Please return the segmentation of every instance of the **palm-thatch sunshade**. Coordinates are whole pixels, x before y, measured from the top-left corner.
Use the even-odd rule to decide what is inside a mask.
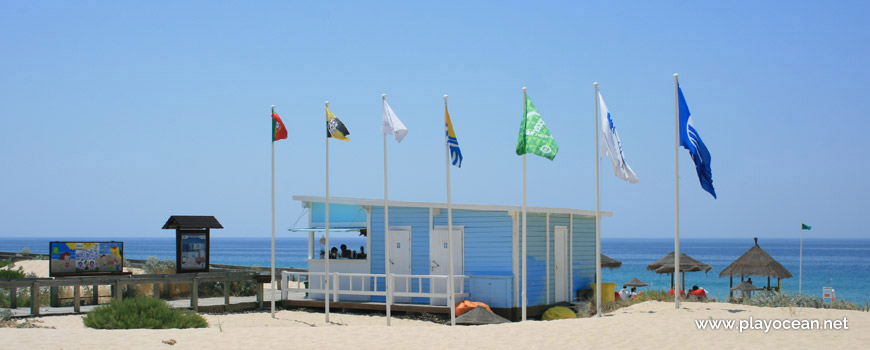
[[[637,278],[633,278],[632,280],[628,282],[623,284],[624,286],[637,287],[643,287],[648,286],[648,284],[642,281]]]
[[[734,291],[745,291],[743,292],[762,290],[762,288],[760,288],[746,281],[744,281],[733,287],[729,290]]]
[[[730,293],[733,293],[735,291],[741,291],[744,297],[748,297],[751,296],[751,292],[754,291],[761,290],[763,289],[753,285],[749,281],[744,281],[735,286],[730,289]]]
[[[762,249],[758,245],[758,239],[755,237],[755,245],[733,262],[720,273],[718,277],[731,276],[733,285],[733,276],[737,275],[741,276],[741,280],[746,276],[764,276],[768,277],[768,289],[770,289],[770,277],[781,279],[793,277],[789,271]]]
[[[680,256],[680,272],[683,273],[682,284],[682,289],[685,289],[685,272],[689,272],[704,271],[705,273],[712,269],[712,266],[698,261],[683,253]],[[675,270],[674,252],[670,252],[661,259],[647,266],[646,269],[654,271],[658,274],[663,274],[667,273],[672,275],[672,280],[671,284],[673,287],[673,273]]]
[[[601,260],[601,267],[604,268],[617,268],[621,267],[622,263],[621,261],[618,261],[607,256],[603,254],[600,254]]]

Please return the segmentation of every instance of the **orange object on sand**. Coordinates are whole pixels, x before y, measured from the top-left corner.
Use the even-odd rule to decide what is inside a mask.
[[[465,300],[456,304],[455,308],[457,317],[479,306],[485,307],[488,311],[492,312],[491,308],[486,304],[481,302],[477,302],[469,301]]]

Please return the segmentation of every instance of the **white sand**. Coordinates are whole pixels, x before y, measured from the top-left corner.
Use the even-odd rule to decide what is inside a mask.
[[[224,315],[205,315],[211,326],[205,329],[171,330],[96,330],[83,327],[80,316],[61,316],[39,318],[47,325],[58,329],[0,329],[0,343],[11,349],[91,349],[98,348],[169,349],[161,340],[175,339],[177,343],[171,349],[240,349],[259,348],[406,349],[526,349],[549,348],[553,349],[600,348],[657,348],[666,346],[685,349],[752,348],[864,348],[870,341],[870,312],[806,309],[796,309],[794,316],[787,308],[763,308],[723,303],[685,303],[679,311],[671,303],[647,302],[618,310],[606,317],[555,321],[536,321],[486,326],[445,326],[419,321],[392,319],[393,327],[385,327],[385,317],[338,314],[331,314],[332,324],[325,324],[323,314],[281,310],[273,320],[267,312]],[[740,333],[736,330],[697,330],[694,320],[716,318],[742,320],[750,317],[757,319],[848,319],[849,330],[771,330],[768,334],[758,330],[748,330]]]
[[[49,277],[49,260],[23,260],[21,261],[16,261],[11,269],[18,269],[18,267],[22,267],[25,274],[31,273],[31,272],[35,273],[37,277]],[[134,274],[141,274],[145,272],[142,269],[125,267],[123,271],[131,272]]]
[[[684,303],[679,311],[671,303],[647,302],[618,310],[601,318],[530,322],[485,326],[464,326],[450,327],[427,322],[392,318],[392,327],[385,327],[385,317],[332,313],[328,325],[323,314],[294,311],[280,311],[273,320],[268,312],[222,315],[204,315],[210,324],[210,328],[179,330],[96,330],[83,327],[81,316],[53,316],[38,318],[45,325],[57,329],[18,329],[0,328],[0,348],[19,349],[201,349],[300,348],[323,349],[523,349],[630,348],[671,347],[684,349],[755,348],[806,348],[825,349],[838,348],[861,349],[870,344],[870,312],[811,309],[765,308],[723,303]],[[766,334],[763,330],[697,330],[694,320],[717,319],[748,320],[750,318],[767,320],[807,320],[848,319],[849,330],[772,330]],[[47,273],[47,261],[18,262],[29,271]],[[172,338],[178,342],[172,347],[161,342]]]

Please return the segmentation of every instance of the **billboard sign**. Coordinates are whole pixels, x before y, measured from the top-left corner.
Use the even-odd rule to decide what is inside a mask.
[[[79,275],[98,275],[123,273],[123,242],[75,242],[53,241],[50,245],[50,276]]]

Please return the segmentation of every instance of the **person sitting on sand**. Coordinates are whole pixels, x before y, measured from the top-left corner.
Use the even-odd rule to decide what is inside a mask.
[[[622,289],[618,291],[619,297],[622,301],[623,300],[630,298],[630,295],[627,289],[627,286],[623,285]]]
[[[705,298],[707,297],[706,292],[703,288],[699,288],[696,284],[689,293],[691,296],[695,296],[699,299]]]

